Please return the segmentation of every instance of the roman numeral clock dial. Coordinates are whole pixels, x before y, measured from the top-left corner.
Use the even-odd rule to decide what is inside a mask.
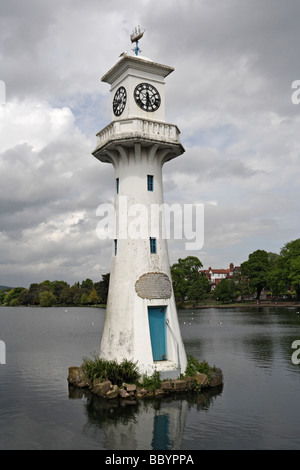
[[[142,83],[137,85],[134,91],[134,95],[135,101],[139,107],[145,111],[149,112],[153,112],[157,110],[161,103],[161,98],[159,93],[157,89],[153,86],[147,83]]]
[[[114,96],[113,103],[113,111],[114,113],[117,117],[120,116],[123,112],[126,104],[127,94],[125,89],[122,85],[121,87],[119,87]]]

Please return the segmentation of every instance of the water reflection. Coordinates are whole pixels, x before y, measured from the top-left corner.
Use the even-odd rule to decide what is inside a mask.
[[[108,450],[118,449],[123,450],[127,449],[148,450],[177,450],[182,448],[182,443],[188,410],[195,408],[198,412],[209,408],[218,395],[222,394],[223,386],[217,387],[211,390],[197,394],[191,393],[183,393],[167,397],[151,398],[136,401],[114,400],[109,401],[94,395],[88,391],[78,389],[69,385],[69,398],[85,400],[85,409],[87,421],[83,429],[83,434],[99,442],[102,441],[104,448]]]

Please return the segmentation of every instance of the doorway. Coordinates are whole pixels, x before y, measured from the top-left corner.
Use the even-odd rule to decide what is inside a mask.
[[[148,314],[152,351],[154,361],[160,361],[167,360],[166,343],[166,306],[156,306],[154,307],[148,307]]]

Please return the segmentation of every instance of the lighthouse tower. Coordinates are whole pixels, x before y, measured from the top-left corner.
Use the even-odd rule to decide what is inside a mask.
[[[186,355],[180,332],[171,278],[167,242],[164,232],[162,168],[165,163],[182,154],[184,150],[180,142],[180,132],[176,125],[165,122],[165,107],[164,80],[174,69],[168,66],[156,63],[144,57],[138,55],[139,49],[137,45],[135,57],[124,54],[118,62],[103,76],[102,81],[111,85],[111,123],[97,134],[97,147],[92,153],[99,161],[113,164],[115,172],[114,189],[115,193],[114,202],[116,216],[115,237],[112,243],[112,260],[106,314],[100,349],[100,357],[107,360],[116,360],[120,362],[125,358],[136,362],[140,373],[150,375],[156,370],[160,372],[161,378],[177,378],[186,369]]]

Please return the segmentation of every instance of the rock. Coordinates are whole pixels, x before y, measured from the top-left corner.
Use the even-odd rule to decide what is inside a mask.
[[[223,384],[223,374],[221,369],[217,368],[216,368],[212,375],[209,385],[211,387],[215,387]]]
[[[194,377],[186,376],[183,381],[178,379],[174,380],[170,379],[161,382],[160,389],[152,390],[139,389],[135,384],[123,383],[123,388],[119,389],[118,385],[113,385],[110,380],[95,379],[92,383],[84,373],[84,364],[80,367],[69,367],[68,378],[69,383],[79,388],[89,388],[91,392],[99,396],[109,399],[121,398],[130,399],[130,403],[135,398],[140,398],[148,396],[160,396],[164,395],[168,396],[172,392],[200,391],[203,387],[216,387],[223,384],[223,374],[221,369],[215,368],[212,373],[210,381],[205,373],[196,372]],[[197,383],[200,387],[194,387]]]
[[[201,373],[197,371],[195,375],[195,379],[197,382],[201,387],[207,387],[209,383],[207,374]]]
[[[171,391],[169,390],[173,389],[173,387],[171,381],[163,381],[161,384],[161,389],[165,391]]]
[[[99,384],[103,382],[103,379],[97,378],[95,380],[94,378],[93,385],[94,387]]]
[[[92,392],[99,396],[100,396],[104,397],[110,389],[111,383],[110,381],[104,381],[100,383],[96,383],[95,385],[96,380],[92,389]]]
[[[127,398],[129,397],[129,393],[124,389],[119,389],[119,396],[122,398]]]
[[[76,379],[77,381],[79,375],[79,371],[82,370],[78,367],[69,367],[68,372],[68,379],[67,379],[70,383],[74,383],[75,385]]]
[[[136,394],[136,398],[142,398],[144,396],[141,392],[141,389],[137,389]]]
[[[113,385],[111,389],[106,393],[105,397],[108,399],[114,399],[118,397],[119,395],[119,387],[117,385]]]
[[[143,388],[142,389],[138,389],[137,392],[137,397],[142,398],[140,397],[144,397],[148,395],[149,395],[149,391]]]
[[[185,379],[186,383],[187,391],[191,391],[193,388],[193,386],[194,378],[189,376],[186,376]]]
[[[136,390],[136,385],[134,384],[129,384],[125,383],[124,386],[125,390],[128,392],[135,392]]]
[[[174,386],[174,390],[177,391],[185,391],[187,386],[187,384],[185,380],[174,380],[173,382]]]
[[[91,386],[91,381],[86,377],[82,368],[80,367],[69,367],[68,379],[69,383],[76,386],[80,388],[87,388]]]

